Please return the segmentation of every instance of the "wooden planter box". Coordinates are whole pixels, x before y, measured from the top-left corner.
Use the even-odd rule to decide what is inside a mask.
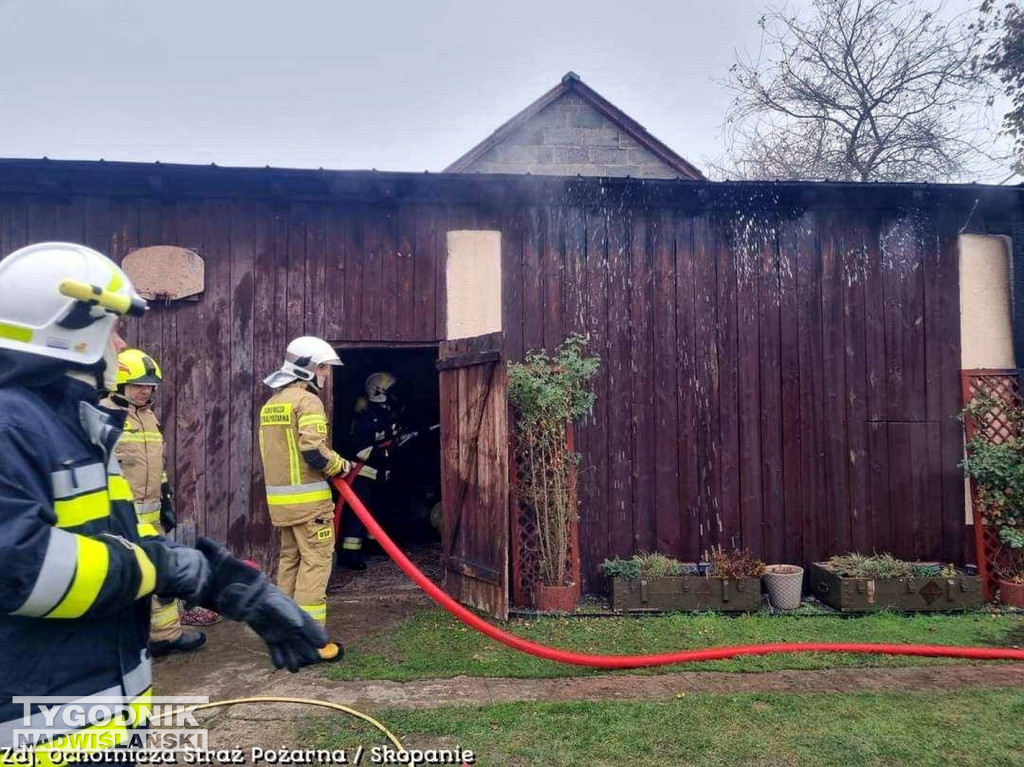
[[[611,578],[612,608],[616,611],[693,611],[712,610],[724,612],[756,612],[762,604],[760,578],[724,579],[699,575],[685,576],[671,576],[641,579],[615,577]]]
[[[933,576],[884,579],[851,578],[838,576],[821,563],[814,563],[811,567],[810,576],[812,593],[823,602],[843,612],[867,612],[888,609],[903,611],[952,611],[979,608],[982,603],[982,578],[959,573],[955,578],[947,578],[940,575]]]

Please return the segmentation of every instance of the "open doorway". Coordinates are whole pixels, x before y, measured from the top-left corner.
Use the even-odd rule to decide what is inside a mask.
[[[403,433],[416,432],[416,436],[390,451],[389,476],[377,486],[371,513],[401,548],[413,547],[421,554],[436,550],[436,557],[440,559],[440,514],[441,466],[439,421],[440,417],[438,374],[436,368],[438,350],[436,346],[404,347],[343,347],[338,350],[344,365],[333,378],[333,443],[341,454],[352,461],[367,445],[357,445],[353,427],[357,408],[366,406],[366,379],[374,373],[385,371],[396,377],[397,419]],[[366,542],[367,559],[375,558],[381,550],[371,542]]]

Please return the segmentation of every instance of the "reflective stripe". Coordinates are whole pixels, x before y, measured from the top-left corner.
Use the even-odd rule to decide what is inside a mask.
[[[152,593],[155,588],[156,580],[156,573],[155,566],[141,547],[133,544],[132,546],[140,572],[140,585],[135,597],[137,599]]]
[[[111,500],[116,501],[133,501],[134,496],[127,480],[122,475],[113,475],[108,478],[107,489]]]
[[[122,679],[126,696],[130,698],[140,695],[147,691],[152,685],[153,681],[152,672],[152,664],[144,649],[140,654],[140,664],[133,669],[125,673]]]
[[[158,431],[137,431],[129,432],[125,431],[119,439],[119,442],[124,444],[139,443],[159,443],[163,441],[162,433]]]
[[[160,537],[160,532],[154,525],[147,523],[139,523],[137,526],[137,531],[140,536],[144,538],[155,537]]]
[[[74,536],[77,547],[77,565],[74,580],[67,593],[56,607],[45,616],[49,618],[77,618],[84,614],[95,602],[109,571],[109,552],[105,544],[83,536]]]
[[[355,537],[343,537],[342,548],[348,550],[360,550],[362,547],[362,539]]]
[[[115,454],[111,453],[107,466],[107,474],[110,476],[123,476]]]
[[[363,461],[367,460],[372,452],[373,448],[372,446],[363,449],[357,453],[357,458]]]
[[[137,524],[145,524],[155,526],[160,523],[159,522],[160,511],[154,511],[137,515]]]
[[[300,427],[311,424],[313,425],[322,424],[326,426],[326,419],[324,415],[314,413],[312,414],[307,414],[300,417],[298,423]]]
[[[306,494],[312,491],[326,490],[329,494],[329,485],[323,480],[310,483],[290,485],[286,486],[266,486],[267,495],[281,496]]]
[[[326,624],[327,611],[327,607],[326,603],[321,603],[314,605],[298,605],[301,609],[309,614],[317,622],[322,625]]]
[[[289,457],[290,481],[293,485],[297,485],[300,479],[299,458],[299,452],[294,431],[290,429],[287,432],[287,438]]]
[[[273,495],[267,494],[268,504],[274,506],[300,504],[324,500],[331,500],[332,496],[329,489],[324,489],[301,494]]]
[[[161,501],[157,500],[156,501],[142,502],[137,501],[133,502],[136,513],[140,515],[146,514],[154,512],[159,512],[161,508]]]
[[[54,501],[54,508],[57,518],[57,527],[62,528],[76,527],[90,521],[107,517],[110,513],[110,500],[106,490],[99,490],[71,499]]]
[[[151,626],[156,629],[165,628],[175,625],[178,622],[179,616],[177,601],[173,601],[167,605],[163,605],[153,610],[151,617]]]
[[[76,568],[77,536],[55,528],[51,528],[50,537],[40,570],[29,596],[23,605],[12,614],[16,615],[38,617],[45,615],[60,601],[67,591],[74,578]]]
[[[58,471],[51,474],[51,481],[55,500],[70,498],[97,490],[105,490],[107,486],[107,471],[101,462]]]
[[[359,471],[358,476],[366,478],[373,480],[376,480],[378,474],[377,470],[369,466],[363,465]]]

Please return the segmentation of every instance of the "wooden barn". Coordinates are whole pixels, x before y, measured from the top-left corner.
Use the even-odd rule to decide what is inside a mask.
[[[768,183],[284,170],[36,160],[0,160],[0,253],[44,239],[87,243],[119,260],[146,246],[185,247],[202,257],[204,292],[187,300],[154,300],[147,316],[130,327],[130,341],[158,357],[167,376],[158,396],[183,526],[228,542],[234,550],[270,564],[276,543],[266,510],[255,433],[257,409],[269,393],[261,383],[295,335],[318,334],[333,343],[346,363],[331,394],[336,442],[343,444],[352,405],[366,374],[381,366],[398,370],[422,423],[441,422],[439,438],[422,441],[419,462],[439,475],[445,518],[444,560],[450,591],[502,613],[507,603],[510,541],[507,420],[502,363],[532,349],[553,348],[572,332],[586,333],[601,361],[595,414],[578,428],[581,555],[584,591],[598,591],[601,560],[647,549],[694,561],[716,543],[748,546],[767,561],[805,563],[848,550],[887,550],[901,556],[962,562],[970,553],[961,459],[961,267],[964,233],[1012,234],[1021,221],[1021,189],[974,186]],[[1014,367],[1011,337],[1007,359],[973,367]],[[1005,268],[1000,296],[1011,292]]]

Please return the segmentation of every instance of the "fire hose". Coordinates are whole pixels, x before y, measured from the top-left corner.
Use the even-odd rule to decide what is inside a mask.
[[[748,655],[761,655],[802,652],[834,652],[960,658],[979,660],[1011,660],[1024,661],[1024,649],[967,647],[934,645],[863,643],[783,643],[730,646],[648,655],[595,655],[557,649],[515,636],[482,619],[444,592],[418,569],[394,543],[376,521],[349,485],[356,475],[354,470],[344,478],[333,478],[333,483],[341,495],[335,512],[338,517],[346,504],[353,510],[376,540],[403,572],[444,609],[471,628],[513,649],[541,658],[567,664],[606,669],[625,669],[719,660]]]

